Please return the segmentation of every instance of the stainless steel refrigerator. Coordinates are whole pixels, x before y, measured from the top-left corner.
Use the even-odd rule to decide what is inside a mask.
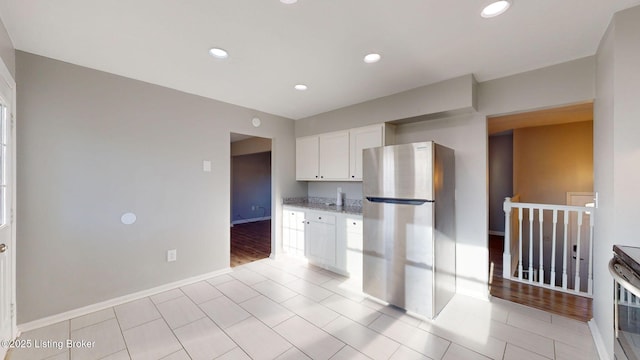
[[[431,142],[416,143],[365,149],[363,153],[363,215],[364,219],[363,248],[363,292],[388,303],[428,318],[434,318],[454,295],[456,284],[455,195],[455,170],[453,150]]]

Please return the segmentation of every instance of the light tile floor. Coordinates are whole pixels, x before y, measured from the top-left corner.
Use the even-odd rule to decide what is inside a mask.
[[[396,308],[385,306],[354,290],[353,281],[325,270],[308,265],[300,259],[286,257],[278,260],[266,259],[234,268],[231,273],[24,333],[20,338],[31,341],[32,349],[14,349],[10,354],[10,360],[34,359],[63,360],[101,359],[116,360],[161,359],[165,360],[200,359],[377,359],[407,360],[416,359],[519,359],[598,359],[587,324],[494,298],[487,301],[456,295],[434,322],[410,316]],[[94,348],[67,347],[68,340],[93,342]]]

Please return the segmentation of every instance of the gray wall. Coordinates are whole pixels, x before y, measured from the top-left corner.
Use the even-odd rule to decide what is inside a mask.
[[[505,197],[513,197],[513,133],[490,136],[488,144],[489,188],[489,231],[504,232],[505,226],[505,214],[503,210],[503,205]]]
[[[594,56],[588,57],[518,74],[502,78],[484,82],[478,84],[478,111],[488,116],[522,112],[526,110],[549,108],[592,100],[595,95],[595,83],[594,79],[595,65]]]
[[[15,78],[15,50],[13,44],[5,27],[2,21],[0,21],[0,56],[11,74]]]
[[[486,165],[487,159],[487,145],[486,118],[479,114],[471,114],[450,118],[434,120],[398,126],[396,130],[396,142],[399,144],[431,140],[455,150],[456,190],[456,254],[457,292],[474,296],[486,297],[488,293],[488,253],[487,222],[488,214]]]
[[[273,139],[273,178],[272,192],[275,199],[306,194],[306,187],[294,181],[295,147],[293,121],[248,109],[22,52],[17,52],[18,108],[18,179],[17,278],[18,322],[22,323],[190,277],[226,268],[229,264],[230,155],[229,134],[235,132]],[[281,220],[277,215],[272,230],[273,248],[280,248]],[[134,225],[126,226],[120,223],[120,215],[131,210],[139,219]],[[166,250],[177,248],[177,262],[165,262]],[[257,129],[250,125],[253,116],[261,117],[262,126]],[[203,160],[212,161],[212,172],[202,172]],[[281,201],[274,201],[272,211],[275,215],[281,212]]]
[[[232,221],[271,217],[271,152],[263,152],[254,154],[235,156],[232,157]]]
[[[476,82],[472,75],[466,75],[457,78],[418,88],[324,113],[300,120],[296,122],[296,136],[298,137],[358,127],[431,114],[437,114],[463,110],[470,113],[476,106]]]
[[[616,14],[598,49],[596,78],[597,90],[594,112],[594,187],[599,197],[599,208],[596,213],[594,254],[594,317],[610,357],[613,358],[613,291],[611,278],[607,270],[613,244],[640,246],[637,234],[638,204],[640,197],[640,142],[638,138],[640,130],[638,93],[640,92],[640,7],[635,7]]]

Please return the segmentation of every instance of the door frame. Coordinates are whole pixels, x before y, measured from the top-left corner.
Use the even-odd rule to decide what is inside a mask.
[[[280,255],[282,246],[278,246],[279,243],[276,237],[278,232],[277,228],[281,229],[282,223],[278,228],[277,221],[281,215],[282,209],[278,210],[278,206],[282,206],[276,202],[276,168],[274,165],[275,159],[275,138],[264,134],[257,135],[245,130],[231,130],[229,133],[229,193],[229,220],[230,228],[233,227],[233,214],[232,210],[233,204],[233,156],[231,150],[231,138],[232,134],[248,136],[250,138],[260,138],[270,140],[270,158],[271,165],[270,178],[271,184],[270,189],[271,209],[270,221],[271,219],[270,240],[270,253],[269,258],[274,259]],[[229,257],[229,265],[231,256],[231,232],[228,233]],[[248,153],[243,155],[249,155],[254,153]]]
[[[9,109],[8,113],[9,143],[10,178],[8,182],[11,186],[7,194],[10,198],[10,202],[7,205],[7,215],[11,233],[8,246],[9,251],[10,271],[10,290],[11,308],[10,312],[11,316],[10,333],[11,340],[16,338],[18,334],[16,314],[16,276],[16,226],[17,222],[16,205],[16,135],[17,129],[16,125],[17,121],[16,110],[16,83],[4,61],[0,57],[0,81],[4,81],[7,85],[9,89],[8,95],[11,99],[7,99]],[[3,348],[0,351],[5,351],[9,349]]]

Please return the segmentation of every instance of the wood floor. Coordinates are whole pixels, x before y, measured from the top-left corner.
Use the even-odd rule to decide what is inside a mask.
[[[539,309],[585,322],[592,318],[592,299],[529,285],[514,281],[506,280],[502,278],[502,256],[504,244],[504,238],[497,236],[490,236],[489,240],[490,284],[489,282],[490,294],[493,296]],[[493,264],[493,271],[491,271],[491,264]]]
[[[233,267],[265,258],[269,257],[271,252],[271,220],[261,221],[234,225],[231,229],[231,247],[230,266]]]

